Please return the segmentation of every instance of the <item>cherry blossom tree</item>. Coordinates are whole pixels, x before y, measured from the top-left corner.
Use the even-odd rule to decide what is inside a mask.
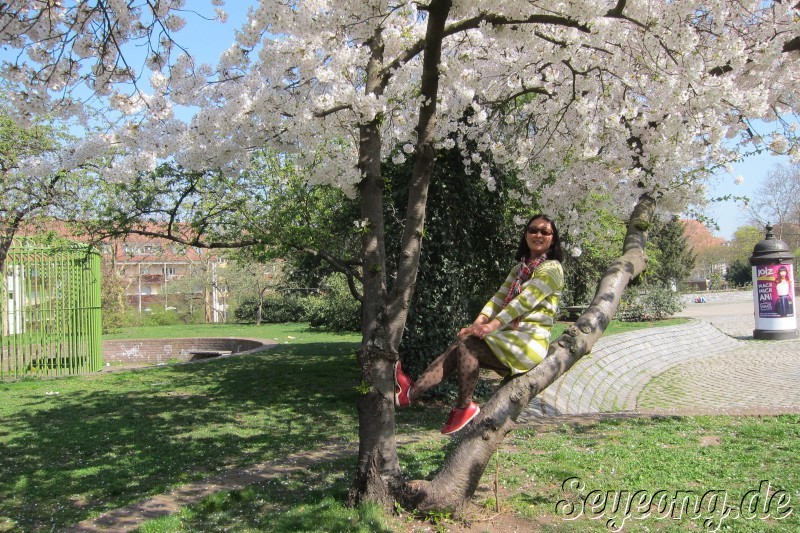
[[[100,152],[109,158],[105,168],[96,170],[110,183],[129,184],[165,161],[190,173],[219,176],[217,193],[237,195],[243,210],[249,206],[242,177],[252,150],[266,146],[296,158],[312,182],[335,185],[360,200],[363,254],[356,274],[363,286],[363,339],[358,358],[365,393],[359,400],[359,461],[350,499],[410,503],[422,508],[459,506],[472,494],[489,458],[527,402],[588,351],[612,316],[627,282],[645,267],[642,249],[655,207],[676,212],[702,193],[705,178],[746,151],[765,149],[797,156],[797,138],[791,127],[796,110],[798,19],[793,2],[760,0],[608,1],[429,0],[425,2],[264,0],[253,7],[233,43],[214,66],[199,64],[181,52],[176,34],[187,20],[183,0],[91,0],[79,2],[12,1],[0,3],[0,39],[19,53],[1,72],[21,121],[45,111],[86,124],[92,121],[82,91],[88,89],[115,125],[104,134],[89,136],[54,156],[27,159],[15,169],[20,180],[82,166]],[[515,173],[528,187],[523,199],[534,198],[570,232],[582,232],[584,214],[574,208],[593,194],[608,199],[612,212],[632,211],[622,257],[608,269],[586,314],[552,346],[550,355],[534,370],[501,386],[433,481],[408,484],[403,480],[395,444],[392,370],[413,290],[423,238],[427,189],[438,148],[459,148],[466,163],[491,189],[493,164]],[[382,160],[414,161],[397,271],[388,273],[384,237]],[[758,119],[778,125],[771,137],[760,137],[753,126]],[[145,56],[137,67],[125,52],[138,43]],[[191,119],[181,120],[179,110],[187,107],[198,110]],[[182,205],[195,194],[188,189]]]

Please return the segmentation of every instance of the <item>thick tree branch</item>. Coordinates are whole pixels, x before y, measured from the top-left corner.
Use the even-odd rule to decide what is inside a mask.
[[[390,318],[405,323],[415,284],[421,250],[428,191],[436,154],[435,137],[440,78],[439,73],[446,20],[451,6],[450,0],[431,1],[425,40],[427,44],[423,60],[420,88],[420,93],[424,100],[421,106],[416,129],[417,133],[414,162],[408,196],[405,221],[397,270],[397,278],[387,306]],[[394,327],[391,345],[394,350],[400,345],[403,327]]]
[[[508,25],[522,25],[531,24],[552,25],[575,28],[588,33],[590,28],[573,19],[550,15],[535,15],[521,19],[515,19],[488,13],[484,13],[475,17],[457,22],[443,29],[442,39],[453,35],[477,28],[484,24],[499,26]],[[419,40],[390,62],[382,69],[382,76],[387,83],[393,72],[420,54],[425,49],[427,37]]]
[[[644,194],[634,209],[629,221],[622,256],[607,269],[601,280],[594,298],[585,313],[562,335],[551,344],[547,357],[530,372],[505,381],[485,406],[476,421],[467,428],[457,447],[450,455],[441,472],[431,482],[412,482],[408,493],[409,499],[406,503],[422,510],[441,509],[460,509],[473,494],[489,460],[507,434],[514,428],[516,420],[531,400],[568,370],[583,356],[588,353],[605,330],[619,305],[620,297],[630,281],[641,273],[646,265],[644,253],[648,230],[656,207],[655,199]]]
[[[120,228],[109,231],[96,231],[92,232],[93,240],[101,240],[107,238],[123,237],[130,234],[145,236],[171,241],[176,243],[200,248],[213,249],[234,249],[263,244],[263,240],[255,238],[245,238],[235,241],[204,241],[202,233],[191,236],[180,235],[171,227],[164,232],[141,228],[132,227],[128,228]]]
[[[798,51],[800,51],[800,35],[799,37],[795,37],[788,41],[783,44],[782,50],[784,53],[788,53]]]

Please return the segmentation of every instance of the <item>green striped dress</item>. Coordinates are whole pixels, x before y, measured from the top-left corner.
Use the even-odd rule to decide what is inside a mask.
[[[550,335],[564,282],[564,274],[560,262],[553,260],[546,260],[537,267],[530,279],[521,286],[520,294],[503,308],[504,301],[521,265],[516,265],[511,271],[500,289],[484,307],[481,313],[490,319],[498,319],[502,324],[498,329],[487,335],[484,339],[497,358],[510,369],[511,375],[527,372],[543,360],[548,351]],[[518,327],[514,330],[512,322],[519,317]]]

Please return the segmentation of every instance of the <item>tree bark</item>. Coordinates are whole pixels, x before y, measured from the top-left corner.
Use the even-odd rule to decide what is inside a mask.
[[[16,234],[19,230],[23,220],[28,213],[25,211],[16,210],[8,219],[0,223],[0,273],[5,272],[5,264],[11,247],[14,241]]]
[[[347,502],[352,505],[371,500],[389,509],[393,502],[387,485],[402,478],[396,452],[393,392],[392,361],[397,359],[396,351],[393,359],[386,329],[386,304],[387,300],[383,205],[383,179],[381,173],[381,152],[380,115],[359,128],[359,166],[362,173],[362,180],[359,185],[361,217],[369,223],[362,242],[364,261],[363,265],[362,344],[357,354],[361,372],[361,389],[365,392],[356,400],[359,417],[359,452],[356,473]],[[370,43],[372,56],[369,62],[366,75],[366,93],[380,95],[383,90],[378,74],[383,58],[383,45],[380,32],[376,31]]]
[[[644,251],[648,230],[657,204],[651,196],[643,195],[635,207],[629,220],[622,256],[607,269],[600,282],[593,301],[582,316],[556,340],[551,345],[547,357],[531,372],[506,380],[483,408],[478,418],[465,430],[456,447],[448,457],[441,471],[430,481],[412,481],[404,505],[425,511],[449,509],[458,511],[462,509],[474,493],[489,461],[505,437],[515,426],[516,420],[531,400],[570,368],[584,355],[590,352],[597,339],[602,335],[618,307],[621,295],[630,281],[641,273],[646,266]]]
[[[428,18],[421,85],[421,94],[424,98],[418,119],[415,157],[397,274],[391,294],[387,294],[383,218],[383,180],[381,174],[381,141],[379,124],[380,116],[360,129],[360,167],[364,176],[360,186],[361,216],[369,222],[369,230],[364,238],[364,297],[362,305],[362,345],[358,354],[364,393],[357,401],[359,417],[359,455],[355,478],[348,499],[350,505],[365,501],[377,502],[390,509],[404,488],[396,447],[394,407],[394,366],[416,280],[423,232],[428,189],[436,152],[434,144],[442,42],[445,25],[451,4],[450,0],[433,0],[428,7]],[[373,56],[367,71],[367,93],[381,94],[385,82],[377,70],[383,55],[381,37],[377,32],[371,43]]]
[[[256,313],[256,325],[261,325],[263,318],[263,310],[265,297],[266,287],[259,289],[258,303]]]

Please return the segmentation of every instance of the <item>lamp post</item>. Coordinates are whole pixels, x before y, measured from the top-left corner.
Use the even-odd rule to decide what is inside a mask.
[[[796,318],[793,267],[794,257],[786,242],[775,238],[772,232],[773,226],[767,225],[765,239],[756,244],[750,259],[753,279],[755,327],[753,334],[754,339],[773,340],[793,339],[798,337],[797,323]]]

